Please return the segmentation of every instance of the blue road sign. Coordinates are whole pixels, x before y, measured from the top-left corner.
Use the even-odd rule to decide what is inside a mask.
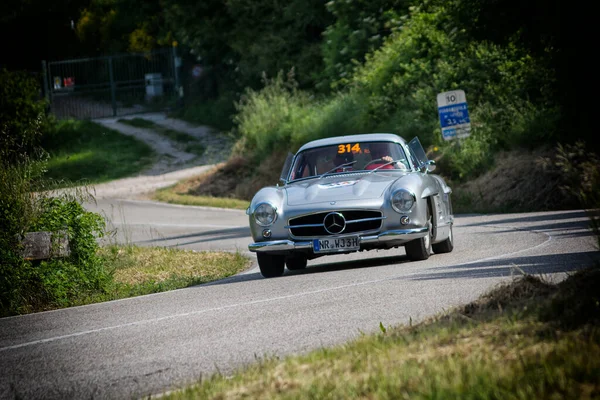
[[[438,94],[437,98],[439,119],[443,138],[447,140],[466,137],[470,135],[470,119],[464,91],[457,90]]]

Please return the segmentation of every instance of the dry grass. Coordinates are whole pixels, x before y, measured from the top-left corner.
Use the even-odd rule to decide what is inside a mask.
[[[240,256],[234,253],[218,252],[197,252],[190,250],[167,248],[151,248],[127,247],[117,249],[117,256],[127,258],[127,262],[121,263],[114,276],[116,282],[125,284],[134,285],[142,284],[150,281],[155,282],[164,282],[174,276],[197,278],[212,278],[230,270],[227,266],[240,264]]]
[[[198,196],[177,192],[177,188],[173,187],[159,190],[153,194],[152,199],[158,201],[174,204],[223,208],[246,210],[250,203],[250,201],[231,198],[204,196]]]
[[[556,151],[551,149],[539,149],[535,151],[516,150],[499,153],[495,158],[495,167],[485,173],[479,177],[454,188],[453,199],[456,212],[510,212],[559,210],[579,207],[575,197],[560,190],[561,176],[555,169],[548,167],[548,160],[553,160],[556,156]]]
[[[182,181],[171,187],[157,191],[153,197],[155,200],[178,204],[246,209],[251,199],[258,190],[265,186],[278,184],[279,179],[286,155],[281,152],[270,155],[260,162],[259,166],[255,167],[250,159],[238,156],[231,157],[227,162],[218,164],[213,169],[202,175]]]
[[[114,284],[111,291],[102,299],[91,299],[95,302],[112,299],[121,298],[176,289],[192,285],[218,280],[241,272],[250,266],[250,260],[238,253],[218,252],[198,252],[191,250],[173,248],[126,246],[114,245],[102,248],[101,254],[114,269]]]

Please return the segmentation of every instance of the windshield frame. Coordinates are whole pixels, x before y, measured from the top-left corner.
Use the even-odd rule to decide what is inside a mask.
[[[311,147],[300,151],[295,155],[287,172],[286,181],[288,183],[311,179],[354,173],[391,172],[407,172],[413,170],[412,157],[401,142],[385,140],[365,140],[348,143],[337,143],[316,147]],[[390,164],[390,169],[383,169],[376,164],[372,164],[368,169],[364,169],[369,163],[373,146],[381,145],[390,152],[393,161],[381,160],[381,164]],[[339,164],[334,164],[334,155],[350,155],[351,152],[352,157],[345,160]],[[341,168],[344,164],[348,165],[356,157],[360,162],[352,162],[351,167],[359,167],[345,170]],[[336,171],[339,167],[341,171]]]

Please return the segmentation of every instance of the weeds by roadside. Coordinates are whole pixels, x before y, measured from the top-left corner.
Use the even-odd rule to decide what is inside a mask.
[[[153,199],[159,201],[172,204],[177,204],[195,206],[213,207],[246,210],[251,202],[239,199],[222,197],[202,196],[177,192],[176,185],[171,187],[157,190],[153,195]]]
[[[89,304],[173,290],[209,282],[234,275],[249,267],[249,259],[238,253],[212,252],[198,252],[182,249],[111,244],[98,249],[97,256],[104,264],[106,268],[110,273],[110,278],[102,290],[76,293],[68,299],[68,303],[53,305],[46,304],[45,309],[49,309]]]

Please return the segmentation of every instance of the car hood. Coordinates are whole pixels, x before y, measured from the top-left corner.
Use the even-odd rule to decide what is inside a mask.
[[[379,198],[392,183],[401,178],[405,174],[393,173],[371,173],[362,175],[343,175],[318,179],[312,179],[305,181],[292,184],[286,187],[287,197],[287,205],[294,206],[316,203],[336,201],[361,200]]]

